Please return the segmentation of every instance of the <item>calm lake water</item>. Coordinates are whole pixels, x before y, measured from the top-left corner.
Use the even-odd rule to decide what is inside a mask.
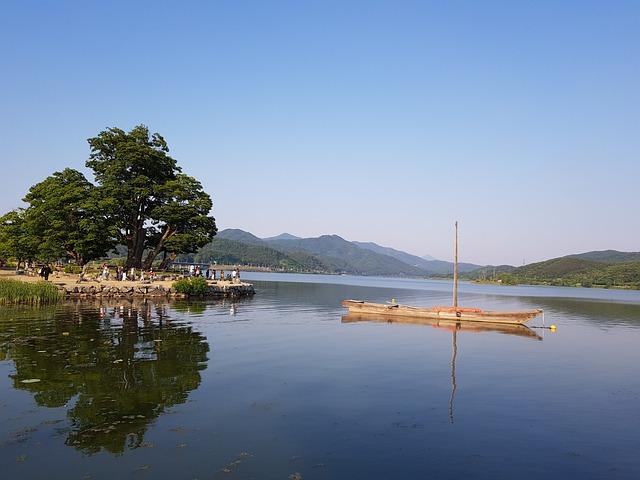
[[[257,479],[522,478],[640,479],[640,292],[541,287],[508,287],[462,284],[461,304],[491,309],[545,309],[545,323],[558,325],[557,333],[535,328],[530,335],[467,331],[381,322],[342,322],[341,299],[353,298],[427,305],[451,303],[449,282],[307,275],[272,275],[246,272],[242,277],[254,281],[258,295],[240,302],[146,303],[138,301],[68,302],[52,308],[0,308],[0,459],[4,478],[87,478]],[[543,325],[541,317],[530,324]]]

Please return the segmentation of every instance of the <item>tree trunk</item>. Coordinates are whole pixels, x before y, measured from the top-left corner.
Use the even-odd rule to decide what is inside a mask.
[[[83,258],[82,255],[75,251],[69,250],[67,250],[67,254],[73,258],[76,265],[81,266],[82,266],[86,263]]]
[[[155,247],[148,254],[142,267],[143,269],[148,270],[150,269],[155,259],[160,253],[164,248],[164,246],[167,240],[177,232],[168,225],[167,225],[164,232],[162,236]]]
[[[144,251],[146,240],[146,230],[144,226],[146,218],[147,198],[136,198],[137,205],[135,214],[127,220],[129,220],[127,228],[128,252],[126,264],[126,269],[135,268],[142,268],[142,258]]]
[[[132,266],[136,268],[142,268],[142,257],[144,252],[146,236],[146,232],[143,226],[141,224],[138,229],[138,232],[136,236],[137,240],[135,248],[134,257],[134,263]]]
[[[125,236],[127,248],[127,257],[126,261],[125,266],[126,269],[130,269],[132,265],[133,261],[134,253],[134,240],[135,240],[133,235],[127,233]]]
[[[131,229],[131,234],[127,236],[127,244],[128,250],[127,254],[126,269],[135,268],[140,268],[142,263],[142,258],[146,236],[146,232],[142,221],[137,221],[134,228]]]
[[[163,259],[159,267],[159,270],[166,270],[170,262],[171,263],[177,256],[177,254],[173,253],[171,253]]]

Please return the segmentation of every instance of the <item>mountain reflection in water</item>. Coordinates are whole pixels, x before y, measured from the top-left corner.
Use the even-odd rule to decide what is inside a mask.
[[[143,445],[145,433],[150,423],[171,406],[185,402],[190,391],[198,388],[201,380],[200,371],[206,368],[208,346],[204,337],[189,325],[172,322],[167,316],[166,305],[144,302],[116,301],[95,303],[85,301],[81,303],[68,303],[56,308],[41,309],[36,312],[32,309],[4,308],[0,311],[0,359],[13,360],[16,369],[12,379],[14,388],[30,392],[39,406],[58,407],[67,405],[68,429],[66,444],[89,454],[105,450],[116,454]],[[29,321],[20,321],[20,317],[27,312]]]

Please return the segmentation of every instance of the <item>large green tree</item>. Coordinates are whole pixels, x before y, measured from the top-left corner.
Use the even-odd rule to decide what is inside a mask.
[[[159,253],[182,253],[194,250],[210,241],[216,233],[215,219],[208,215],[212,205],[209,195],[205,193],[197,180],[182,173],[175,159],[169,156],[167,143],[158,133],[150,134],[146,126],[140,125],[127,132],[117,128],[111,128],[88,140],[91,150],[90,157],[86,164],[93,171],[116,233],[118,242],[126,245],[128,250],[126,267],[149,267]],[[143,262],[145,249],[148,253]]]
[[[82,265],[91,260],[105,256],[115,245],[115,230],[110,224],[110,220],[103,205],[104,201],[98,194],[97,188],[85,178],[83,174],[75,170],[67,168],[61,172],[56,172],[31,188],[23,200],[30,205],[26,211],[26,226],[33,238],[38,238],[38,258],[48,260],[71,256],[78,265]]]
[[[38,239],[31,234],[27,228],[26,211],[23,209],[17,209],[7,213],[0,218],[0,258],[6,259],[13,258],[17,261],[16,270],[24,261],[36,258],[38,247]]]

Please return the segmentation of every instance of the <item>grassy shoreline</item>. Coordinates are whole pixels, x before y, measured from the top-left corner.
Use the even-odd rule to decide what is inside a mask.
[[[0,278],[0,305],[13,305],[18,304],[39,305],[56,303],[61,300],[62,295],[56,286],[51,283],[43,281],[33,282],[27,282],[15,279]]]

